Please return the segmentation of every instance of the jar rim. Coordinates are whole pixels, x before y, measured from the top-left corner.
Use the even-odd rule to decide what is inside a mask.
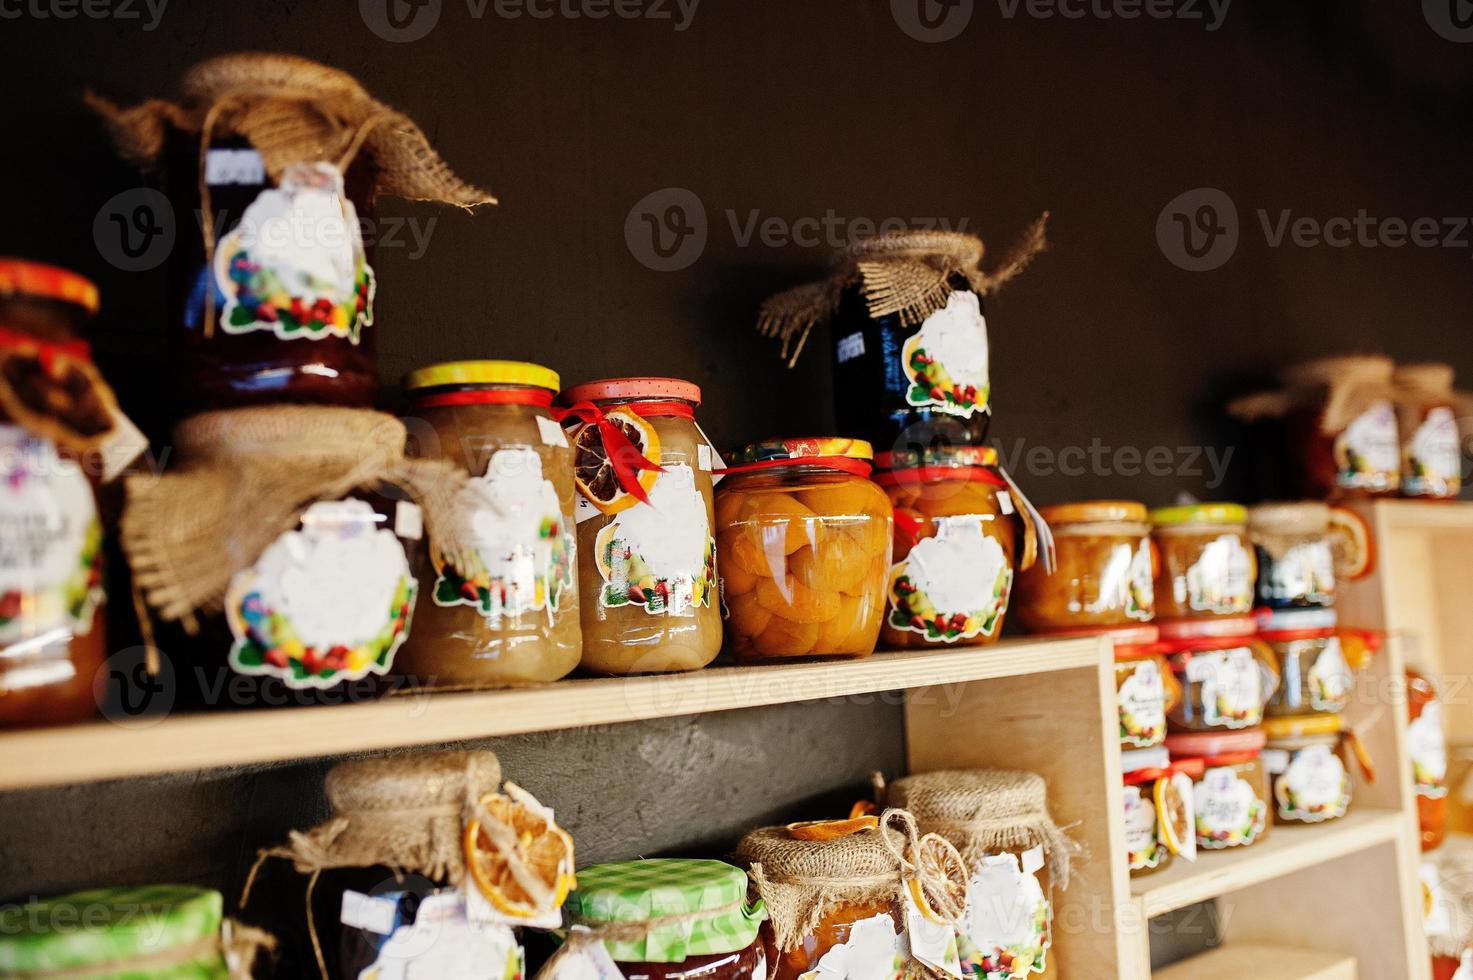
[[[625,377],[591,381],[572,386],[562,392],[562,399],[569,404],[586,401],[596,402],[621,399],[630,400],[667,400],[686,401],[698,406],[701,402],[701,389],[694,383],[680,379],[664,377]]]
[[[1145,504],[1128,500],[1090,500],[1048,505],[1039,508],[1039,513],[1051,527],[1073,524],[1145,524],[1148,518],[1148,510]]]
[[[63,267],[12,257],[0,257],[0,297],[29,297],[71,304],[80,307],[90,314],[96,314],[99,308],[99,295],[97,287],[90,279]]]
[[[404,379],[404,390],[413,393],[429,388],[452,386],[520,386],[541,388],[556,393],[560,387],[560,378],[557,372],[536,363],[510,360],[466,360],[432,364],[409,372]]]
[[[1225,526],[1236,526],[1247,525],[1247,508],[1240,504],[1219,502],[1180,505],[1157,508],[1150,512],[1150,521],[1160,529],[1183,529],[1194,525]]]

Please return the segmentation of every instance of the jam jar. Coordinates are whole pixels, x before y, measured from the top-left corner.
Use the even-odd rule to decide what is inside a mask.
[[[1125,849],[1130,877],[1139,877],[1159,871],[1169,866],[1175,855],[1195,861],[1196,852],[1193,807],[1193,782],[1202,772],[1200,760],[1172,761],[1165,746],[1122,752],[1122,758]]]
[[[1265,709],[1267,716],[1293,716],[1311,714],[1338,714],[1348,706],[1353,692],[1354,678],[1335,628],[1336,616],[1332,610],[1298,609],[1277,611],[1260,619],[1260,639],[1273,649],[1280,667],[1281,681]]]
[[[1266,719],[1262,727],[1268,741],[1261,757],[1270,776],[1275,823],[1315,824],[1343,816],[1351,805],[1352,780],[1347,763],[1350,748],[1360,752],[1352,734],[1339,715],[1315,715],[1302,717],[1281,717]]]
[[[759,929],[767,914],[762,902],[747,903],[748,880],[741,869],[715,860],[655,859],[596,865],[578,871],[578,887],[568,898],[569,923],[589,928],[593,937],[601,937],[607,952],[627,980],[749,980],[767,977],[769,959]]]
[[[1046,632],[1075,629],[1121,627],[1152,620],[1154,613],[1154,564],[1146,506],[1131,501],[1092,501],[1043,507],[1039,510],[1053,533],[1056,551],[1055,569],[1051,574],[1038,565],[1019,575],[1014,606],[1016,619],[1031,632]]]
[[[1167,735],[1167,715],[1176,709],[1183,695],[1181,684],[1170,667],[1160,645],[1156,640],[1157,630],[1151,629],[1149,638],[1128,642],[1116,641],[1114,648],[1114,670],[1119,721],[1120,744],[1123,751],[1162,745]]]
[[[1157,617],[1162,620],[1238,616],[1252,611],[1256,562],[1246,536],[1246,509],[1236,504],[1201,504],[1163,508],[1152,511],[1153,539],[1160,555],[1154,590]]]
[[[496,977],[524,977],[526,955],[514,929],[507,922],[469,915],[467,897],[459,889],[437,887],[419,876],[399,875],[390,867],[328,871],[323,877],[322,900],[314,893],[315,921],[336,921],[339,926],[335,980],[359,980],[363,977],[435,975],[451,977],[474,971],[473,975]],[[344,885],[349,881],[363,890]]]
[[[824,438],[776,440],[745,446],[727,473],[716,499],[717,551],[729,639],[734,653],[741,661],[821,656],[863,657],[872,653],[879,635],[891,565],[891,505],[885,493],[869,479],[872,452],[868,443],[858,440]]]
[[[569,673],[579,664],[582,646],[576,566],[575,505],[572,452],[562,427],[552,418],[551,403],[560,386],[557,374],[540,365],[509,361],[471,361],[432,365],[407,376],[411,439],[421,455],[448,459],[475,478],[461,493],[448,541],[429,541],[430,575],[420,582],[412,634],[398,654],[395,671],[421,687],[470,688],[551,682]]]
[[[1234,620],[1186,621],[1162,624],[1162,648],[1168,655],[1170,667],[1180,681],[1183,693],[1179,704],[1167,714],[1170,728],[1175,731],[1230,731],[1254,727],[1263,720],[1264,706],[1276,690],[1280,678],[1273,650],[1255,636],[1255,622],[1250,616]]]
[[[1197,846],[1208,851],[1254,844],[1267,836],[1269,828],[1269,789],[1267,775],[1259,755],[1266,742],[1262,731],[1250,729],[1231,733],[1179,733],[1168,736],[1166,744],[1174,762],[1193,760],[1200,764],[1200,774],[1196,776],[1193,789]]]
[[[564,391],[562,417],[574,426],[568,435],[574,452],[574,478],[581,498],[576,519],[584,669],[605,674],[684,671],[703,668],[721,651],[722,625],[718,600],[712,470],[714,453],[695,421],[694,410],[700,403],[700,389],[690,382],[664,378],[623,378],[586,383]]]
[[[1334,556],[1330,535],[1330,507],[1320,502],[1259,504],[1248,511],[1248,528],[1257,556],[1257,601],[1260,606],[1272,609],[1302,607],[1325,607],[1333,604],[1336,588]]]
[[[1322,499],[1395,494],[1399,490],[1402,461],[1393,382],[1394,365],[1390,358],[1375,356],[1346,356],[1325,358],[1298,365],[1283,372],[1293,406],[1284,418],[1289,447],[1302,466],[1305,495]]]
[[[1442,722],[1442,705],[1436,688],[1426,675],[1408,668],[1406,675],[1409,724],[1406,735],[1407,749],[1411,762],[1418,812],[1421,844],[1424,851],[1434,849],[1441,845],[1446,836],[1448,803],[1447,758],[1447,744]]]
[[[895,506],[895,568],[891,571],[882,641],[888,647],[931,647],[987,644],[999,639],[1012,594],[1015,567],[1031,567],[1036,555],[1035,529],[1021,517],[1024,506],[998,468],[996,451],[988,447],[961,447],[917,453],[879,453],[876,479]]]
[[[1398,366],[1393,376],[1396,398],[1402,461],[1401,494],[1407,497],[1438,500],[1457,498],[1461,489],[1463,457],[1456,407],[1458,395],[1453,390],[1454,369],[1446,364],[1428,363]]]

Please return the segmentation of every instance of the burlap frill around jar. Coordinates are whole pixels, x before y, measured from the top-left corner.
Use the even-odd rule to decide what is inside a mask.
[[[1349,424],[1379,401],[1392,402],[1396,396],[1393,385],[1394,363],[1390,358],[1378,355],[1346,355],[1312,360],[1285,368],[1280,374],[1282,385],[1279,389],[1242,397],[1229,404],[1229,413],[1246,421],[1282,417],[1297,409],[1313,409],[1317,411],[1320,431],[1329,437],[1344,430]]]

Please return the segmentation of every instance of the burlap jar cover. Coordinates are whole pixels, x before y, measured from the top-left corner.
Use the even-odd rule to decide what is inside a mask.
[[[1246,396],[1230,403],[1228,412],[1245,421],[1282,417],[1294,411],[1319,407],[1319,427],[1323,434],[1333,436],[1343,431],[1357,418],[1380,401],[1395,402],[1395,392],[1393,384],[1394,363],[1390,358],[1376,355],[1349,355],[1314,360],[1290,367],[1281,372],[1282,388]]]
[[[854,242],[837,257],[838,269],[828,278],[779,293],[762,304],[758,321],[759,333],[782,340],[782,355],[792,367],[800,356],[813,327],[834,317],[845,289],[857,284],[865,299],[869,315],[875,318],[896,314],[904,324],[918,324],[946,304],[953,290],[950,280],[954,275],[964,278],[974,292],[984,296],[994,292],[1022,272],[1033,257],[1045,248],[1046,212],[1036,220],[1000,264],[988,271],[981,267],[985,248],[980,236],[958,232],[904,231],[884,234]]]
[[[1276,561],[1283,560],[1291,548],[1304,543],[1308,539],[1326,539],[1329,533],[1330,512],[1329,505],[1314,501],[1298,501],[1261,504],[1248,509],[1248,529],[1250,540]]]
[[[1451,834],[1442,846],[1425,856],[1423,882],[1429,900],[1426,905],[1426,933],[1432,956],[1457,960],[1473,943],[1473,839],[1465,835]]]
[[[1459,427],[1466,432],[1469,427],[1467,421],[1473,414],[1473,392],[1460,391],[1454,388],[1455,370],[1451,365],[1440,363],[1419,363],[1396,366],[1393,377],[1399,423],[1404,441],[1411,438],[1421,424],[1426,407],[1430,404],[1446,404],[1452,408],[1459,421]]]

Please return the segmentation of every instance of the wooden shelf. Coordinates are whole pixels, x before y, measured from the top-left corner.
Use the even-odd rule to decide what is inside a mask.
[[[572,679],[543,686],[506,691],[397,697],[366,704],[181,715],[116,724],[108,721],[0,734],[0,791],[329,756],[824,699],[1032,674],[1101,664],[1108,653],[1098,639],[1016,640],[987,646],[944,651],[883,652],[864,660],[790,663],[747,667],[716,667],[685,674],[623,678]]]
[[[1131,889],[1147,917],[1159,915],[1270,880],[1292,874],[1296,871],[1386,842],[1394,841],[1406,831],[1405,815],[1395,810],[1352,809],[1344,818],[1318,826],[1275,825],[1266,840],[1252,846],[1218,852],[1201,851],[1195,864],[1177,858],[1165,871],[1131,880]]]
[[[1256,980],[1358,980],[1357,960],[1347,954],[1285,946],[1241,943],[1224,946],[1192,957],[1153,973],[1153,980],[1240,980],[1246,976]]]

